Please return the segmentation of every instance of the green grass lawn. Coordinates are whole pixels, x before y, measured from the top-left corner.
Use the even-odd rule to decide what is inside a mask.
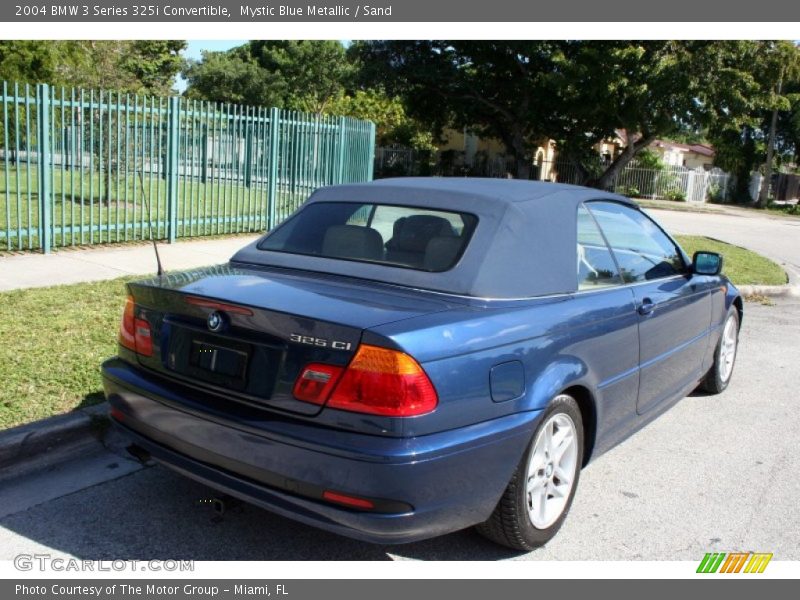
[[[152,222],[156,239],[164,239],[167,234],[167,185],[164,179],[147,175],[143,178],[145,194],[141,190],[142,180],[131,171],[103,173],[56,168],[51,181],[53,193],[52,215],[54,247],[149,239],[148,221]],[[248,188],[231,179],[216,180],[212,177],[205,183],[195,178],[179,177],[177,191],[178,237],[186,237],[260,231],[265,229],[268,213],[266,183],[260,180]],[[37,168],[21,163],[17,165],[0,161],[0,250],[21,250],[39,247],[38,229],[40,218]],[[293,187],[282,182],[277,189],[276,215],[279,221],[285,218],[301,204],[316,186],[299,183]]]
[[[100,402],[103,398],[99,369],[102,361],[116,353],[116,340],[125,294],[125,282],[132,278],[123,278],[110,281],[32,289],[0,293],[0,321],[3,325],[0,343],[0,430]],[[703,237],[679,236],[680,244],[691,255],[697,248],[720,252],[725,258],[725,271],[734,283],[782,284],[786,281],[784,272],[778,265],[752,252]]]
[[[782,285],[787,283],[787,276],[783,269],[776,263],[756,253],[743,248],[705,237],[699,236],[675,236],[690,258],[696,250],[706,250],[719,253],[724,257],[723,268],[724,274],[736,285]]]
[[[14,291],[0,293],[0,321],[3,325],[0,341],[0,428],[6,428],[101,402],[103,398],[99,367],[102,361],[116,353],[116,339],[125,297],[125,278],[110,281]]]

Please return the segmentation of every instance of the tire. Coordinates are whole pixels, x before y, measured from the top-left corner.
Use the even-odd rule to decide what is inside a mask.
[[[496,508],[488,520],[476,527],[477,531],[490,540],[513,549],[528,551],[545,544],[556,535],[568,514],[578,484],[583,457],[584,437],[581,413],[575,400],[569,395],[558,395],[545,411],[529,445]],[[560,444],[548,444],[547,440],[564,435]],[[559,459],[554,460],[553,450],[558,450],[562,453]],[[533,493],[529,495],[529,485]]]
[[[701,389],[711,394],[719,394],[727,388],[732,376],[738,347],[739,319],[738,310],[732,305],[725,320],[714,355],[714,362],[700,385]]]

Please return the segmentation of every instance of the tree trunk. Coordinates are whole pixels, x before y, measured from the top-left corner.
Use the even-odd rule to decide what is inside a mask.
[[[525,180],[530,179],[531,169],[531,163],[529,159],[524,155],[516,155],[516,178]]]
[[[778,109],[774,108],[772,114],[767,149],[766,158],[765,171],[756,205],[759,208],[765,208],[768,202],[769,191],[772,177],[772,172],[775,142],[776,128],[777,130]],[[782,87],[783,73],[781,73],[776,86],[776,95],[780,95],[782,91]]]
[[[777,109],[774,109],[772,115],[768,143],[767,148],[765,170],[764,175],[756,204],[757,208],[764,208],[768,202],[769,191],[772,177],[772,166],[773,162],[775,141],[778,113]]]
[[[625,168],[636,155],[641,150],[650,145],[654,140],[656,136],[648,135],[643,135],[640,139],[632,143],[629,142],[621,154],[617,156],[600,176],[594,180],[589,182],[588,185],[601,189],[607,189],[616,178],[620,172]]]
[[[514,168],[515,170],[514,177],[518,179],[530,179],[532,160],[528,153],[525,141],[526,138],[521,129],[515,127],[513,131],[509,131],[506,135],[502,135],[502,140],[507,150],[514,159]]]

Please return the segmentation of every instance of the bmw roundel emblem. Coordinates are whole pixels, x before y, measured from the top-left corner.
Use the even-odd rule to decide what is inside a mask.
[[[207,320],[207,325],[209,330],[213,332],[218,332],[223,328],[224,324],[224,318],[222,314],[217,311],[213,311],[208,315]]]

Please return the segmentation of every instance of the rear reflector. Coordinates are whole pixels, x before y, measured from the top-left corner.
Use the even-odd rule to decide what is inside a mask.
[[[152,356],[153,349],[150,324],[145,319],[135,318],[135,348],[137,353],[144,356]]]
[[[300,400],[316,404],[324,404],[335,386],[343,369],[342,367],[324,364],[313,363],[305,367],[295,383],[293,390],[294,396]]]
[[[340,374],[342,368],[329,365],[311,364],[304,369],[294,386],[294,395],[300,400],[322,404],[332,408],[354,412],[396,417],[418,416],[433,411],[438,404],[438,396],[431,382],[419,364],[410,356],[399,351],[368,345],[361,345],[347,368]]]
[[[374,504],[372,501],[362,498],[347,495],[329,490],[325,490],[322,497],[326,500],[351,507],[369,510],[374,509]]]

